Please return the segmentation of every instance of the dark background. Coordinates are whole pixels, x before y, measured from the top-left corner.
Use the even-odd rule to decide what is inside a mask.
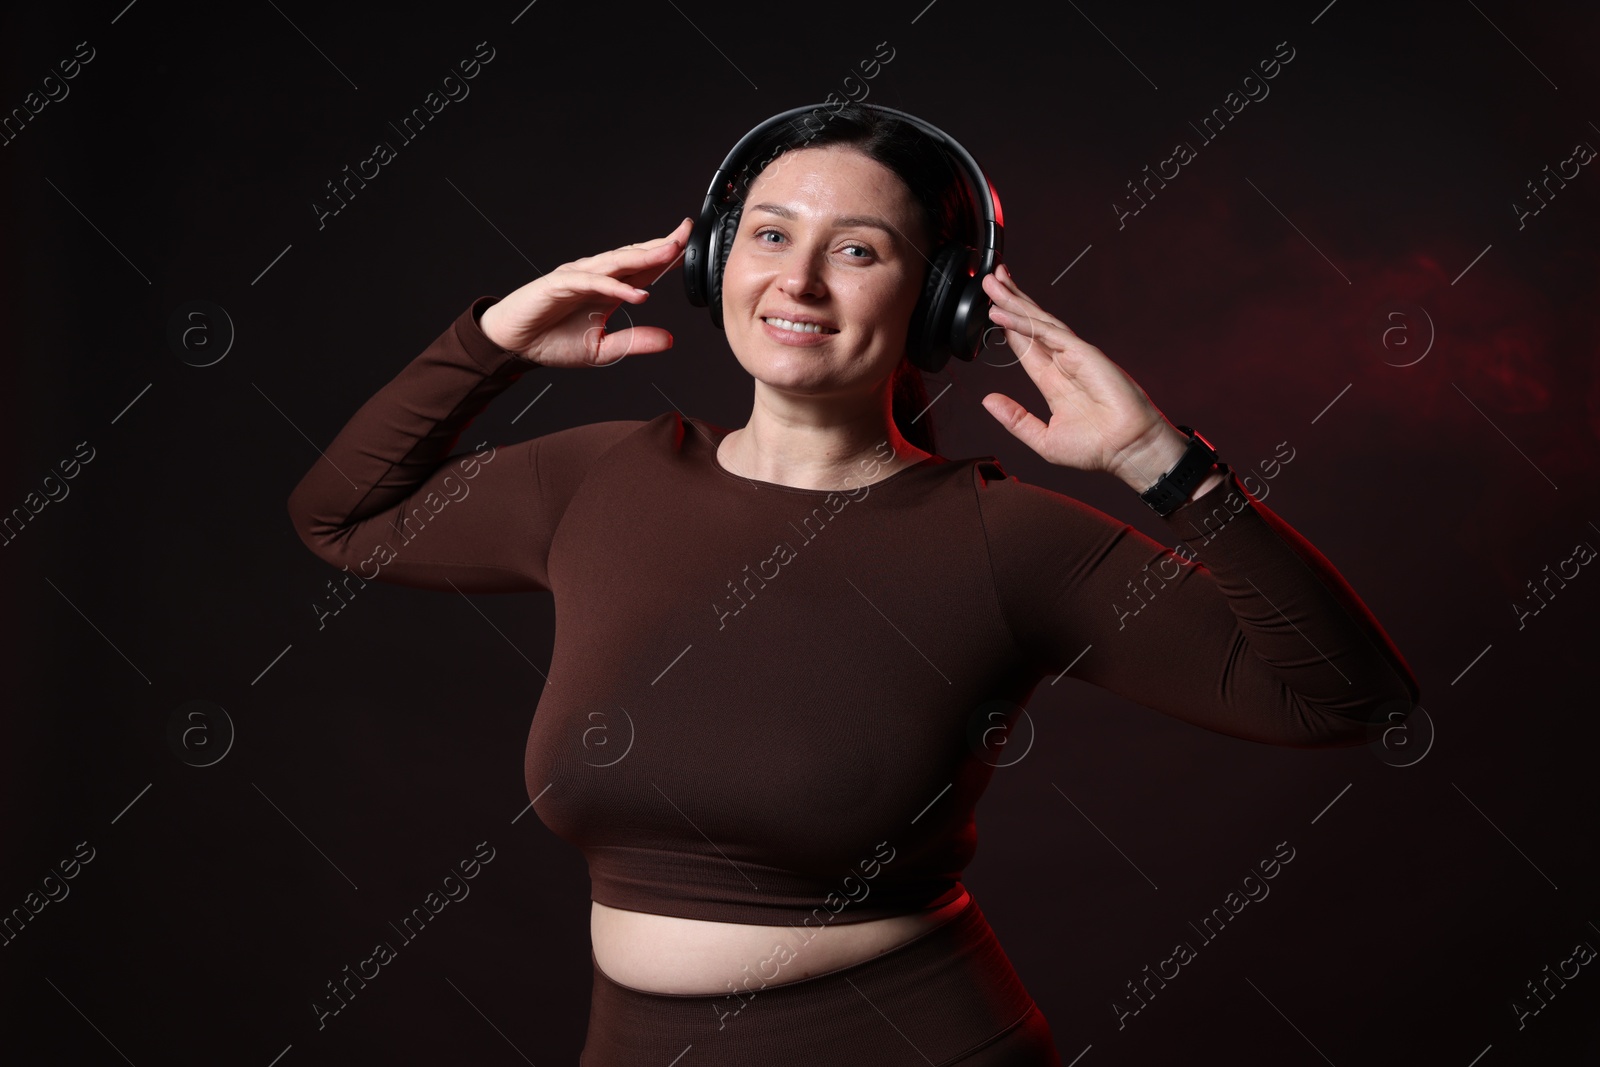
[[[713,168],[740,135],[771,113],[827,97],[885,40],[895,51],[867,99],[912,111],[957,136],[982,161],[1003,198],[1009,260],[1022,287],[1127,370],[1172,420],[1200,427],[1240,470],[1294,448],[1263,499],[1333,560],[1388,629],[1423,685],[1411,727],[1366,748],[1297,751],[1213,735],[1071,680],[1040,688],[1030,707],[1036,746],[993,779],[967,881],[1054,1029],[1064,1063],[1540,1064],[1600,1057],[1600,973],[1590,964],[1519,1030],[1512,1002],[1583,940],[1599,948],[1593,685],[1600,579],[1589,565],[1519,630],[1512,604],[1581,542],[1598,547],[1597,167],[1588,165],[1520,229],[1512,204],[1580,141],[1599,148],[1594,12],[1513,3],[1140,5],[989,2],[633,5],[211,6],[116,2],[5,15],[0,105],[9,113],[86,40],[95,56],[0,152],[5,212],[5,514],[87,441],[95,456],[0,552],[8,615],[0,906],[8,914],[84,841],[95,856],[0,952],[3,1059],[29,1063],[573,1063],[583,1038],[589,991],[587,870],[530,812],[520,762],[555,619],[548,596],[464,598],[374,583],[319,632],[313,607],[334,573],[294,537],[284,501],[344,421],[479,294],[504,294],[564,260],[663,234],[698,207]],[[673,352],[522,382],[474,423],[469,440],[515,441],[579,423],[683,410],[731,427],[748,417],[751,381],[672,274],[635,317],[674,330]],[[929,376],[943,455],[998,455],[1011,474],[1091,503],[1159,539],[1166,531],[1119,481],[1046,465],[977,403],[995,389],[1046,412],[1022,370],[977,362]],[[470,889],[319,1032],[309,1003],[484,840],[496,851]],[[1189,930],[1282,841],[1296,856],[1213,944]],[[411,144],[389,130],[483,40],[496,56]],[[1212,143],[1196,124],[1285,40],[1295,57]],[[398,156],[320,230],[311,203],[381,138]],[[1120,1030],[1112,1002],[1184,939],[1199,956]],[[1112,206],[1181,139],[1199,155],[1121,230]],[[191,300],[221,306],[236,336],[217,363],[229,329],[214,310],[183,348],[168,329]],[[187,746],[168,738],[175,712],[194,699],[211,708]]]

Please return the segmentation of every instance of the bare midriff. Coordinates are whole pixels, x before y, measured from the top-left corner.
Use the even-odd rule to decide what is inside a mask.
[[[752,975],[769,987],[848,967],[883,954],[952,919],[970,897],[964,888],[959,897],[933,911],[897,915],[864,922],[802,929],[797,926],[770,926],[704,921],[615,908],[591,901],[591,938],[595,960],[605,976],[622,985],[643,991],[674,994],[717,994],[745,988]]]

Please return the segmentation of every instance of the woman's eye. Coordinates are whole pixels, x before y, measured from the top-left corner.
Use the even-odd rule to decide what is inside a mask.
[[[873,258],[874,254],[870,247],[860,244],[853,243],[842,246],[842,250],[848,258],[868,259]],[[759,243],[765,243],[775,245],[783,242],[786,238],[781,232],[769,229],[764,229],[753,232],[752,236]]]

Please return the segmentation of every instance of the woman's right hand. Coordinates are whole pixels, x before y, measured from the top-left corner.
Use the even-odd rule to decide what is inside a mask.
[[[540,365],[562,367],[609,365],[631,354],[664,351],[672,346],[672,334],[660,327],[636,326],[608,333],[604,324],[623,302],[641,304],[650,294],[640,286],[651,284],[669,269],[681,254],[693,225],[687,217],[670,235],[566,263],[518,289],[486,309],[478,320],[481,331],[496,345]]]

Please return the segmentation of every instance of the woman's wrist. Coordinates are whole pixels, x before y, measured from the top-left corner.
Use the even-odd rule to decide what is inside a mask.
[[[494,314],[498,306],[498,301],[484,309],[477,318],[477,324],[480,331],[490,342],[505,351],[513,351],[506,346],[503,338],[497,334],[497,318]]]
[[[1137,493],[1143,494],[1155,485],[1165,473],[1173,468],[1187,451],[1189,437],[1164,419],[1145,438],[1123,450],[1112,472]],[[1225,476],[1220,470],[1213,470],[1192,489],[1184,502],[1191,502],[1208,493],[1223,481]]]
[[[1143,438],[1119,452],[1110,471],[1137,493],[1142,494],[1156,484],[1163,474],[1174,466],[1183,455],[1187,447],[1187,437],[1163,418]]]

